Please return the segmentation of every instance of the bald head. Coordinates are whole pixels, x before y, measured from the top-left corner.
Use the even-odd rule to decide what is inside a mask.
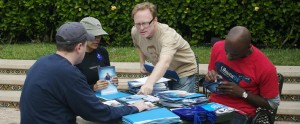
[[[251,43],[251,36],[250,32],[246,27],[240,26],[236,26],[231,29],[226,37],[226,40],[228,40],[232,42],[239,42],[246,45],[246,44],[250,45]]]
[[[233,60],[244,57],[248,55],[252,52],[251,47],[251,35],[248,29],[242,26],[234,26],[229,32],[225,39],[225,48],[227,55],[227,56],[229,60]]]

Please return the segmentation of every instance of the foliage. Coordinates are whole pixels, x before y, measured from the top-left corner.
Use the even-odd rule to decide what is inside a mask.
[[[7,39],[10,43],[14,40],[19,40],[21,41],[30,39],[33,42],[38,42],[42,40],[50,40],[51,35],[53,35],[55,27],[53,25],[54,20],[53,15],[53,8],[52,1],[50,0],[38,0],[24,1],[12,0],[8,1],[2,0],[0,5],[1,13],[0,12],[1,17],[0,21],[1,37],[2,41]]]
[[[224,38],[230,28],[237,25],[241,25],[245,26],[251,31],[254,44],[262,44],[268,47],[291,47],[295,44],[299,46],[300,42],[299,38],[300,32],[300,2],[297,0],[268,0],[264,1],[258,0],[209,0],[205,1],[201,0],[170,0],[167,2],[164,0],[149,0],[158,6],[158,18],[160,22],[167,24],[178,31],[191,45],[196,46],[209,42],[212,37]],[[131,11],[136,3],[144,2],[141,0],[83,0],[29,0],[25,1],[11,0],[1,0],[0,3],[0,39],[2,42],[17,43],[26,41],[37,42],[42,42],[53,41],[54,36],[58,27],[64,23],[70,21],[80,21],[83,17],[92,16],[100,20],[104,28],[110,35],[103,37],[103,42],[110,45],[117,46],[132,46],[130,32],[132,25]]]

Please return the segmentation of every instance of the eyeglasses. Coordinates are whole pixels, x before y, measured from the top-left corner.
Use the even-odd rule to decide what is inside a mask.
[[[149,22],[135,23],[133,24],[137,27],[135,28],[141,28],[142,25],[145,29],[146,28],[149,27],[151,23],[152,23],[155,18],[154,18]]]

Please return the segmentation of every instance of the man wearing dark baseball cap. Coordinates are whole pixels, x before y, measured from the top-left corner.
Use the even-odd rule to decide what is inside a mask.
[[[86,48],[86,42],[89,41],[94,40],[94,35],[88,34],[83,25],[78,22],[70,22],[62,25],[58,30],[56,36],[56,43],[57,49],[56,53],[42,57],[35,62],[28,71],[22,91],[20,102],[21,120],[21,124],[34,124],[45,123],[68,124],[76,124],[76,116],[80,116],[87,120],[95,122],[107,122],[111,120],[118,119],[125,115],[138,112],[148,108],[142,101],[131,106],[113,107],[101,103],[87,83],[86,78],[78,69],[75,65],[81,62],[84,56]]]

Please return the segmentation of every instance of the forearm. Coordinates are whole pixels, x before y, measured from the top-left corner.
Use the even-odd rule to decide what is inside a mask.
[[[148,84],[153,84],[158,81],[162,76],[163,78],[163,76],[168,68],[169,68],[172,58],[171,56],[167,55],[162,55],[160,58],[160,59],[157,64],[156,64],[154,69],[150,75],[147,81],[145,82]]]
[[[150,84],[154,85],[155,83],[156,82],[164,75],[169,66],[162,62],[158,62],[155,67],[151,74],[150,75],[147,81],[146,80],[146,84]]]
[[[254,106],[263,108],[268,109],[272,109],[272,108],[268,102],[268,100],[258,95],[256,95],[250,92],[247,92],[247,94],[244,94],[245,91],[246,90],[240,87],[236,84],[232,82],[223,81],[218,87],[218,90],[221,92],[225,92],[223,93],[227,94],[240,97],[246,99],[248,103]]]
[[[264,98],[258,95],[253,94],[249,92],[248,93],[248,97],[246,99],[251,105],[255,105],[254,106],[263,108],[268,109],[273,109],[269,104],[267,100],[267,99]]]

